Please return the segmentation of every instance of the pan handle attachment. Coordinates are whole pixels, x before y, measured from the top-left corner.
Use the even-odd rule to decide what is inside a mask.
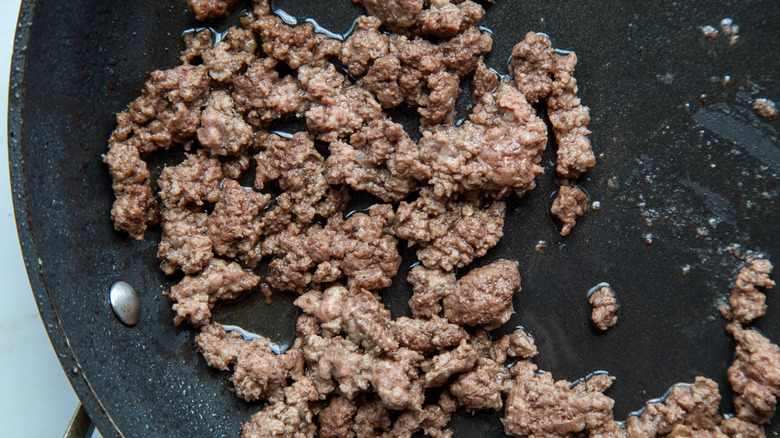
[[[63,438],[90,438],[95,428],[88,414],[80,402],[76,411],[72,418]]]

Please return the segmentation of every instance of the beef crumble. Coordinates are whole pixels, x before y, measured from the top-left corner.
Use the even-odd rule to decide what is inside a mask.
[[[619,306],[614,291],[608,286],[603,286],[593,292],[589,297],[589,302],[592,306],[591,319],[596,326],[601,330],[606,330],[617,323],[617,318],[616,314]]]
[[[551,212],[562,219],[564,236],[587,209],[587,196],[570,182],[596,164],[588,137],[589,109],[578,99],[574,54],[554,51],[547,35],[530,33],[513,50],[509,69],[515,78],[502,78],[482,61],[492,47],[492,36],[478,27],[485,9],[469,0],[358,0],[374,17],[360,17],[352,34],[342,42],[317,33],[311,23],[291,27],[272,14],[267,1],[255,0],[241,21],[246,29],[232,28],[217,42],[211,30],[186,34],[181,67],[153,73],[142,94],[119,115],[106,157],[117,199],[111,213],[116,227],[141,240],[147,228],[162,218],[162,238],[158,253],[164,273],[184,272],[184,278],[169,291],[177,324],[185,321],[200,330],[196,344],[209,365],[229,372],[237,397],[267,403],[243,425],[243,437],[411,436],[419,431],[434,437],[449,437],[448,422],[455,411],[503,410],[504,432],[513,436],[764,436],[761,426],[773,416],[780,387],[780,349],[756,331],[740,326],[765,313],[764,295],[755,288],[772,286],[769,261],[753,260],[740,274],[732,290],[729,329],[737,342],[737,357],[729,370],[738,417],[724,419],[718,412],[720,395],[714,382],[699,376],[692,385],[675,387],[662,402],[652,403],[623,425],[613,420],[613,400],[604,394],[615,378],[601,372],[573,384],[540,371],[530,360],[539,353],[532,337],[520,328],[493,341],[487,331],[502,326],[514,311],[513,296],[521,289],[517,262],[501,260],[472,270],[458,279],[454,271],[483,256],[502,238],[507,197],[534,189],[548,128],[531,105],[544,100],[558,147],[557,171],[562,185]],[[279,290],[298,291],[297,338],[283,354],[266,338],[247,339],[210,320],[214,303],[255,289],[262,279],[253,271],[264,257],[268,264],[267,283]],[[398,238],[416,246],[419,262],[408,277],[414,292],[409,302],[413,317],[392,318],[379,290],[391,284],[401,262]],[[157,198],[143,156],[178,145],[190,152],[182,163],[162,170]],[[404,105],[420,114],[422,139],[416,142],[382,110]],[[614,324],[615,298],[599,290],[591,296],[596,323],[603,327]],[[220,17],[236,2],[227,0],[190,0],[198,19]],[[455,103],[464,80],[472,81],[474,106],[467,120],[455,124]],[[346,202],[354,191],[365,191],[386,203],[345,215]],[[309,132],[284,137],[269,131],[279,119],[305,119]],[[242,185],[254,160],[255,187]],[[332,61],[338,57],[348,74]]]

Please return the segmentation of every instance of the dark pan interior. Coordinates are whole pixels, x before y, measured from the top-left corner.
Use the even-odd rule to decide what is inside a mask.
[[[482,23],[495,32],[490,65],[504,72],[512,46],[530,30],[547,32],[556,47],[577,51],[580,62],[576,71],[582,100],[592,109],[591,138],[600,163],[579,182],[602,208],[585,216],[567,239],[558,237],[558,226],[548,212],[553,190],[554,145],[550,145],[536,191],[510,202],[504,240],[475,266],[505,257],[519,260],[524,289],[515,299],[516,312],[508,326],[523,325],[535,336],[540,352],[537,363],[558,378],[577,379],[597,370],[607,370],[618,378],[609,395],[615,399],[618,419],[642,407],[646,400],[662,396],[671,385],[704,375],[719,382],[729,411],[731,394],[724,374],[734,351],[715,303],[727,294],[740,264],[734,248],[762,252],[780,264],[780,164],[779,121],[760,120],[748,109],[753,97],[768,97],[780,102],[780,7],[775,0],[626,2],[615,0],[496,0]],[[176,66],[182,30],[196,26],[183,1],[138,0],[127,2],[38,0],[24,2],[12,75],[9,130],[11,169],[17,220],[29,276],[45,323],[68,376],[103,435],[191,437],[238,436],[240,425],[262,406],[235,398],[225,374],[208,368],[195,349],[192,329],[173,326],[170,304],[162,293],[171,283],[158,269],[154,231],[141,243],[113,231],[108,214],[113,200],[108,173],[100,158],[115,123],[113,115],[139,94],[150,70]],[[293,15],[313,17],[332,31],[345,32],[361,10],[347,0],[285,1],[274,4]],[[601,281],[611,283],[621,303],[619,324],[602,335],[589,324],[586,292]],[[113,315],[108,302],[108,286],[121,278],[141,292],[142,316],[136,328],[125,328]],[[461,415],[453,421],[455,436],[503,436],[497,414]],[[276,297],[275,307],[255,306],[254,317],[260,331],[282,336],[290,326],[283,297]],[[403,281],[414,256],[408,249],[398,280],[383,296],[396,315],[403,314],[410,292]],[[776,341],[780,341],[780,298],[769,292],[769,313],[755,325]],[[699,26],[717,24],[727,16],[740,26],[738,43],[730,45],[727,36],[705,39]],[[776,420],[767,432],[777,437],[780,427]],[[547,242],[541,255],[533,249],[541,239]],[[237,18],[211,24],[220,30]]]

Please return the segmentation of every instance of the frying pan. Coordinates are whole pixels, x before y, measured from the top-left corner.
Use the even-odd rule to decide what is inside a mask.
[[[558,225],[548,213],[553,191],[554,144],[547,149],[537,189],[520,199],[510,199],[503,241],[474,266],[502,258],[519,259],[524,290],[514,298],[516,313],[506,327],[524,326],[535,336],[540,352],[536,363],[559,379],[575,380],[597,370],[607,370],[618,378],[608,394],[616,400],[616,418],[623,418],[679,382],[690,382],[699,374],[719,382],[726,412],[731,411],[731,394],[725,373],[734,349],[715,306],[727,293],[741,263],[736,253],[758,251],[780,263],[780,148],[777,121],[760,120],[748,109],[753,97],[780,99],[780,7],[775,0],[626,2],[617,0],[497,0],[481,23],[496,33],[488,64],[504,72],[511,48],[528,30],[547,32],[556,47],[577,51],[580,62],[576,72],[583,101],[592,108],[591,139],[600,163],[578,182],[602,208],[585,216],[568,238],[558,237]],[[108,172],[100,157],[115,123],[113,115],[139,94],[149,71],[176,66],[183,30],[197,26],[183,1],[136,0],[131,2],[24,0],[16,36],[9,105],[9,152],[16,219],[27,270],[43,321],[63,367],[90,416],[104,436],[237,436],[241,426],[262,404],[241,401],[232,394],[226,374],[209,368],[196,351],[193,329],[173,326],[171,304],[162,294],[174,281],[159,272],[156,251],[157,229],[139,243],[113,230],[108,214],[113,200]],[[229,306],[217,311],[217,321],[238,323],[274,338],[289,338],[294,314],[288,294],[277,294],[271,307],[256,299]],[[346,0],[279,1],[274,5],[297,17],[315,17],[323,27],[344,33],[361,10]],[[620,300],[619,324],[602,334],[589,323],[586,292],[600,282],[610,282]],[[109,286],[122,279],[140,291],[142,312],[137,327],[125,327],[114,316],[108,301]],[[455,436],[503,436],[498,414],[482,413],[454,417]],[[410,291],[404,280],[415,254],[407,247],[396,283],[382,295],[395,316],[405,314]],[[780,299],[770,291],[768,315],[754,325],[780,342]],[[724,33],[713,39],[703,36],[700,26],[717,25],[728,16],[741,27],[735,44]],[[156,172],[182,157],[176,150],[152,163]],[[207,24],[221,30],[237,21],[235,16]],[[776,420],[767,431],[776,437],[780,428]],[[417,121],[408,116],[403,121],[411,131]],[[540,254],[533,249],[540,240],[546,243]]]

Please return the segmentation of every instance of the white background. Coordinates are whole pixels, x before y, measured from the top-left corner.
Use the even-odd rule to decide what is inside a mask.
[[[7,126],[7,110],[10,66],[14,34],[21,0],[0,0],[0,123],[0,221],[0,314],[0,435],[7,437],[58,437],[62,436],[78,404],[78,400],[61,368],[41,321],[27,278],[18,241],[11,198],[8,159]]]

